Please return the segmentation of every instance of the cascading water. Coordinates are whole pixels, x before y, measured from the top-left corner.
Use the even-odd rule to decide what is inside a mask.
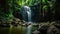
[[[31,8],[28,6],[24,6],[22,10],[22,15],[24,20],[26,21],[28,19],[27,25],[28,24],[32,23],[31,18]],[[27,29],[26,32],[26,34],[31,34],[32,26],[33,25],[29,25],[26,29]]]
[[[31,11],[30,8],[28,12],[27,10],[28,18],[28,22],[31,22]]]
[[[23,18],[25,21],[28,20],[28,23],[31,23],[31,10],[29,6],[24,6],[22,10],[22,14]]]

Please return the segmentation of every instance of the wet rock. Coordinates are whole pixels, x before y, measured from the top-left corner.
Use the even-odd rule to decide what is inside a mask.
[[[56,22],[55,26],[60,29],[60,20],[56,21]]]
[[[48,34],[59,34],[59,30],[53,25],[52,25],[48,28],[47,33]]]
[[[32,31],[32,34],[37,34],[41,33],[37,30],[36,29],[33,33]]]
[[[47,34],[47,30],[49,26],[44,25],[42,26],[37,30],[40,31],[40,34]]]

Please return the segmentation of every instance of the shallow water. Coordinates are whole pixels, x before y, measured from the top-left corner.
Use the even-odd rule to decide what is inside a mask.
[[[13,27],[15,26],[8,27],[4,27],[0,28],[0,34],[31,34],[32,30],[32,25],[27,26],[29,27],[21,26]]]
[[[32,30],[32,25],[30,25],[26,28],[27,30],[26,34],[31,34]]]
[[[23,27],[20,26],[16,27],[12,27],[14,26],[10,27],[4,27],[0,28],[0,33],[3,34],[24,34],[24,30]]]

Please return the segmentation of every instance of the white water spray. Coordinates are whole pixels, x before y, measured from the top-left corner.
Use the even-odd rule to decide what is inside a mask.
[[[28,19],[28,21],[27,24],[31,24],[33,22],[31,21],[31,8],[29,6],[25,6],[23,7],[22,15],[24,20]],[[32,25],[30,25],[27,27],[26,34],[31,34]],[[26,17],[28,17],[26,18]],[[27,16],[26,16],[27,15]]]
[[[23,9],[23,14],[22,14],[24,19],[26,20],[25,16],[26,18],[28,16],[27,20],[28,18],[28,23],[29,23],[33,22],[31,20],[31,10],[29,6],[24,6]],[[26,15],[27,15],[27,16],[26,17]]]

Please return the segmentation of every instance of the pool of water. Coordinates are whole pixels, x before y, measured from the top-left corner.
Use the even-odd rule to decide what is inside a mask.
[[[25,26],[21,26],[13,27],[15,26],[8,27],[4,27],[0,28],[0,34],[31,34],[32,32],[32,25],[30,25],[26,27]]]

